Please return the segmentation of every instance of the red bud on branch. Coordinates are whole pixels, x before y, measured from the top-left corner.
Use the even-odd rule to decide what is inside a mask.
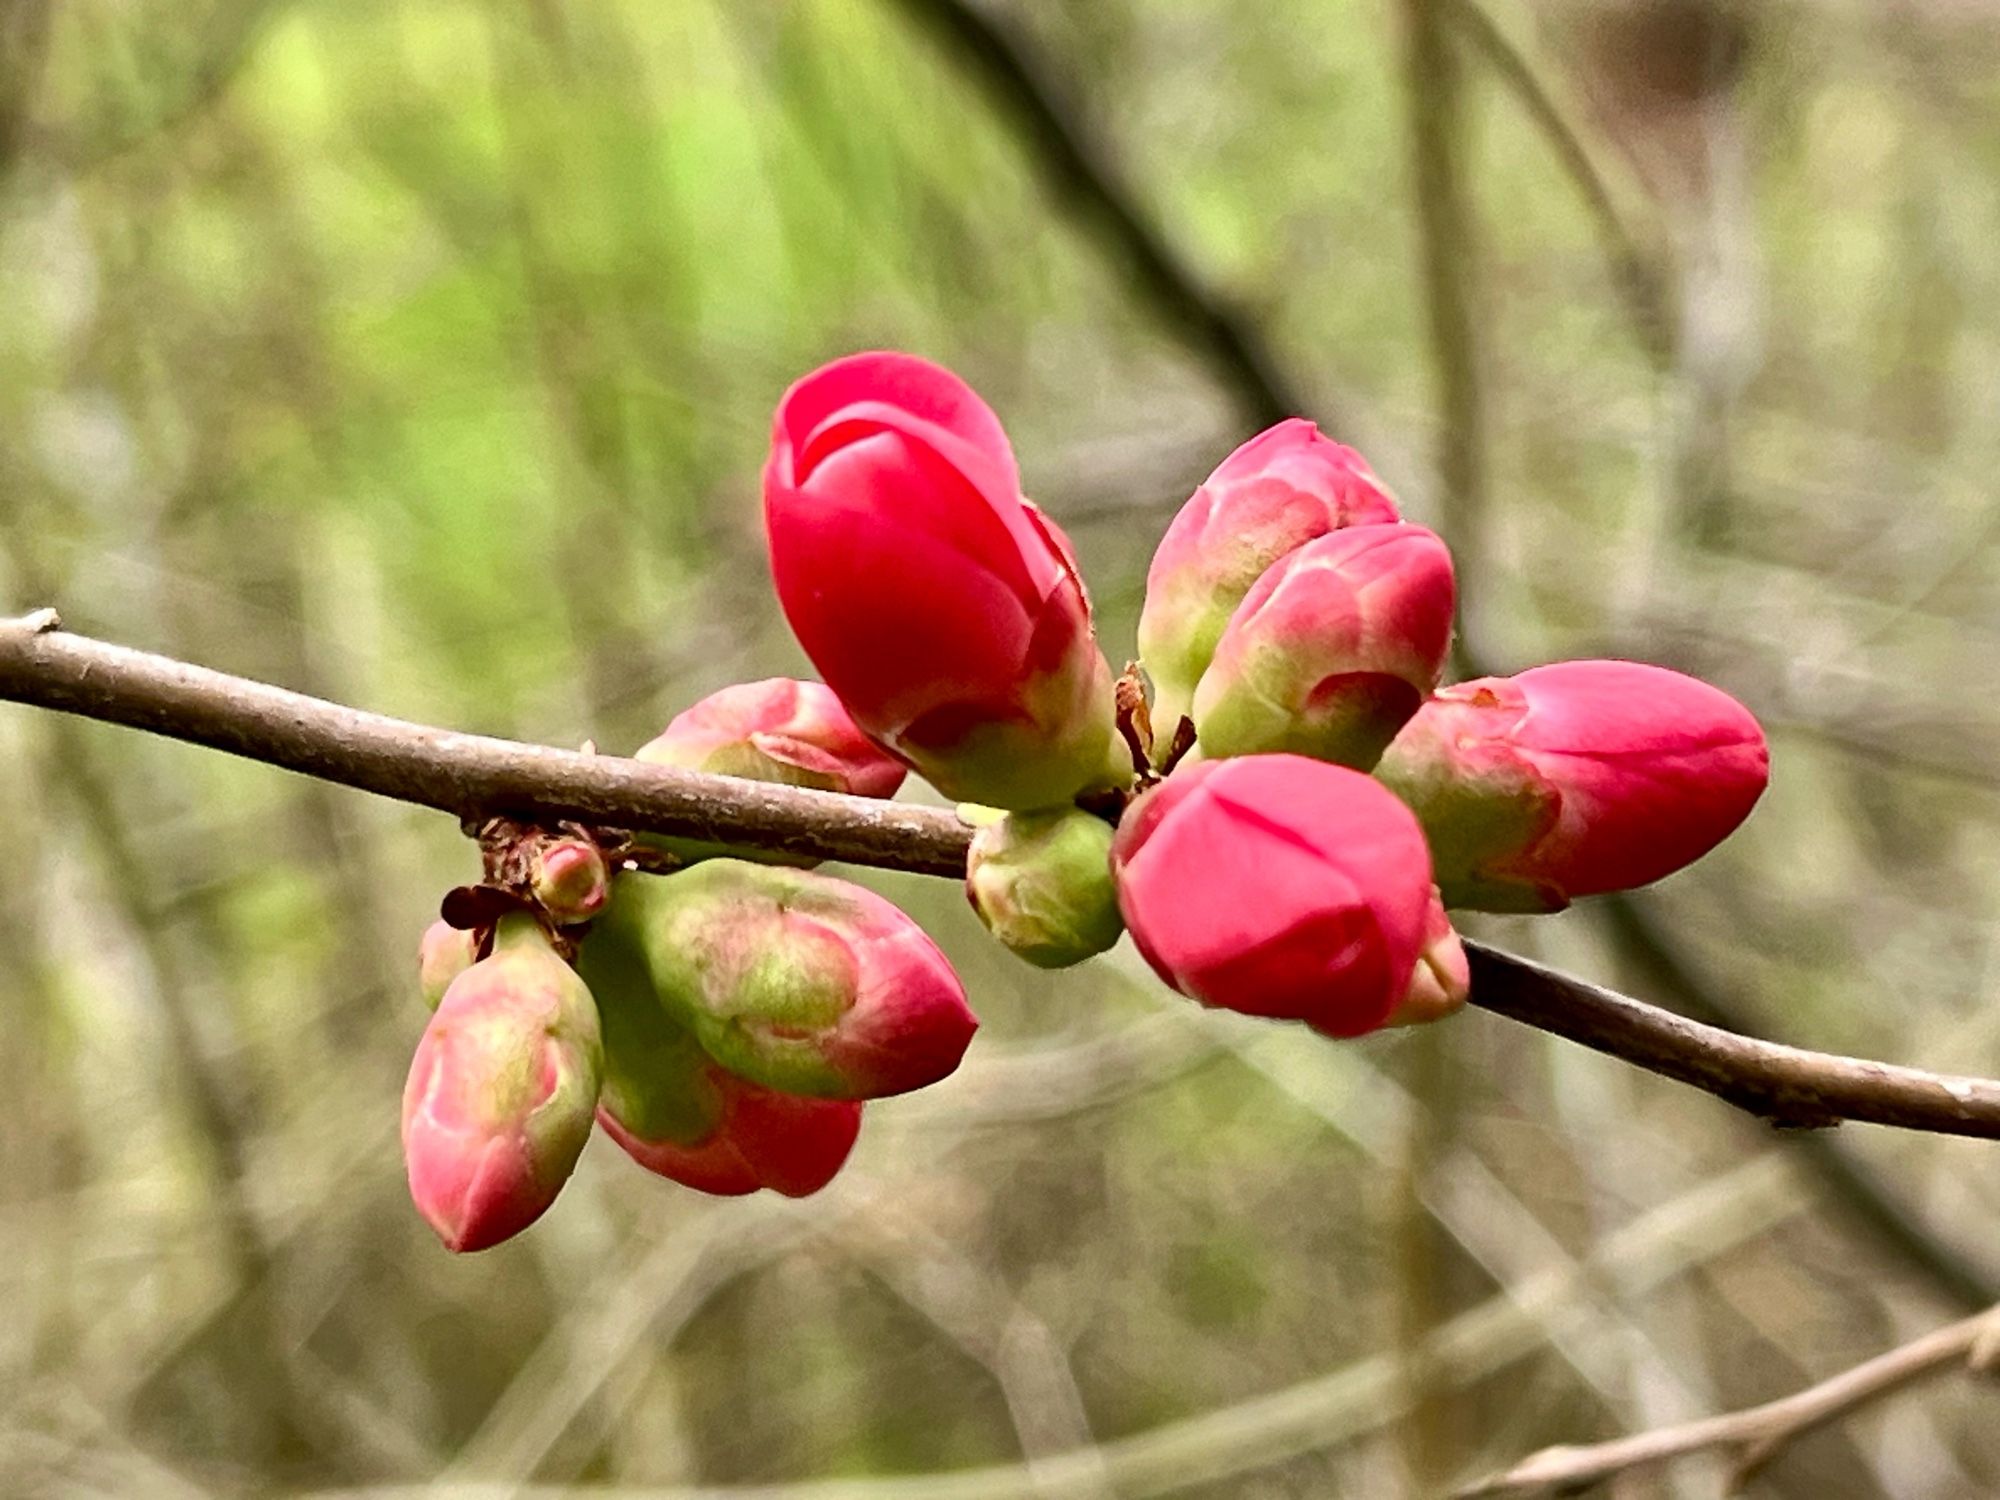
[[[773,573],[783,610],[806,653],[860,726],[953,798],[1009,808],[1053,805],[1113,778],[1111,675],[1095,640],[1089,603],[1065,537],[1021,495],[1014,455],[995,415],[952,373],[909,355],[868,352],[837,361],[796,382],[779,405],[762,488]]]
[[[1330,1035],[1349,1036],[1381,1026],[1406,993],[1422,943],[1431,891],[1430,863],[1421,831],[1411,812],[1366,775],[1292,754],[1202,762],[1173,775],[1135,802],[1117,833],[1113,856],[1124,917],[1142,954],[1169,985],[1207,1004],[1259,1016],[1301,1020]]]
[[[412,1199],[449,1249],[465,1252],[488,1248],[527,1227],[555,1200],[588,1138],[599,1087],[602,1063],[599,1022],[590,992],[529,916],[508,916],[498,924],[492,955],[474,964],[452,981],[417,1046],[404,1096],[402,1135]]]

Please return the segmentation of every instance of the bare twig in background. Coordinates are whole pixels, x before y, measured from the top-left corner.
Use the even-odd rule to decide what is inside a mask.
[[[952,811],[817,792],[441,730],[377,715],[62,631],[52,610],[0,622],[0,698],[138,728],[466,817],[499,811],[645,830],[953,878],[961,874],[971,832]],[[1471,943],[1477,1005],[1698,1087],[1782,1125],[1805,1127],[1855,1120],[1958,1135],[2000,1137],[2000,1083],[1818,1053],[1727,1033],[1480,944]]]
[[[1707,1450],[1731,1449],[1734,1461],[1727,1489],[1736,1494],[1788,1445],[1805,1434],[1953,1364],[1968,1363],[1983,1373],[1992,1363],[1995,1314],[1989,1310],[1931,1332],[1795,1394],[1740,1411],[1587,1446],[1558,1446],[1532,1455],[1504,1472],[1458,1491],[1459,1500],[1552,1493],[1574,1494],[1632,1469]]]
[[[1452,535],[1463,573],[1485,577],[1490,456],[1476,312],[1481,276],[1480,235],[1463,171],[1468,145],[1462,68],[1449,28],[1446,0],[1402,0],[1403,99],[1433,391],[1433,460],[1439,483],[1441,528]],[[1452,1078],[1451,1031],[1428,1028],[1414,1040],[1414,1086],[1425,1105],[1412,1112],[1399,1171],[1404,1205],[1398,1266],[1403,1348],[1416,1350],[1444,1307],[1444,1257],[1435,1225],[1421,1207],[1430,1195],[1429,1178],[1449,1153],[1460,1115]],[[1421,1360],[1411,1358],[1407,1374],[1412,1394],[1412,1415],[1402,1434],[1406,1466],[1418,1491],[1434,1492],[1455,1468],[1456,1413]]]
[[[878,1215],[849,1235],[845,1245],[867,1271],[989,1372],[1000,1390],[1030,1473],[1049,1456],[1087,1454],[1095,1447],[1087,1409],[1069,1357],[1054,1331],[1002,1279],[956,1248],[906,1208]],[[1081,1496],[1109,1496],[1108,1482],[1093,1489],[1085,1477],[1074,1486]]]
[[[1624,225],[1601,175],[1534,72],[1475,0],[1403,0],[1406,67],[1404,86],[1412,151],[1412,174],[1440,431],[1437,462],[1448,529],[1468,542],[1471,576],[1489,576],[1482,545],[1488,465],[1475,305],[1478,293],[1479,243],[1475,209],[1463,179],[1460,59],[1450,44],[1452,23],[1476,46],[1525,106],[1583,195],[1594,217],[1637,340],[1657,366],[1671,367],[1675,338],[1664,280]],[[1927,1267],[1963,1284],[1951,1252],[1915,1230],[1847,1155],[1815,1140],[1814,1158],[1876,1227]],[[1782,1057],[1765,1054],[1775,1068],[1761,1078],[1757,1100],[1736,1100],[1760,1115],[1809,1125],[1814,1102],[1803,1096],[1788,1097]],[[1507,1004],[1517,993],[1533,1002],[1546,992],[1538,984],[1516,992],[1517,969],[1489,975],[1490,953],[1472,944],[1475,987],[1482,1004]],[[1660,961],[1671,958],[1670,944],[1625,900],[1614,909],[1624,942]],[[1625,1047],[1612,1035],[1580,1036],[1551,1016],[1549,1030],[1622,1055]],[[1458,644],[1460,666],[1478,676],[1476,641],[1485,633],[1468,628]],[[1703,1054],[1673,1046],[1674,1059],[1656,1056],[1661,1071],[1693,1082],[1679,1069]],[[1739,1038],[1718,1029],[1719,1054],[1709,1054],[1725,1073],[1733,1070],[1721,1057]],[[1608,1020],[1615,1007],[1591,1013],[1592,1023]],[[1532,1014],[1510,1009],[1515,1018],[1538,1024]],[[1449,1099],[1450,1090],[1433,1087],[1426,1094]],[[1728,1099],[1730,1084],[1711,1089]]]
[[[1399,1084],[1359,1049],[1300,1049],[1283,1045],[1283,1038],[1239,1023],[1237,1018],[1213,1012],[1204,1019],[1217,1040],[1279,1093],[1361,1150],[1381,1171],[1393,1171],[1414,1118],[1435,1104]],[[1461,1141],[1415,1184],[1427,1215],[1501,1286],[1519,1285],[1548,1270],[1575,1268],[1575,1259],[1541,1220],[1482,1159],[1472,1145]],[[1588,1295],[1593,1304],[1587,1331],[1566,1313],[1545,1323],[1549,1345],[1592,1388],[1619,1410],[1613,1362],[1621,1351],[1637,1352],[1661,1380],[1674,1383],[1682,1408],[1691,1415],[1707,1406],[1682,1390],[1664,1358],[1610,1285],[1592,1285]],[[1446,1395],[1434,1378],[1426,1390],[1411,1390],[1413,1400]]]
[[[47,49],[54,9],[52,0],[25,0],[0,12],[0,98],[0,176],[4,176],[18,158],[25,139]]]
[[[1514,95],[1545,138],[1561,167],[1577,188],[1597,227],[1616,287],[1638,342],[1657,366],[1668,367],[1672,364],[1675,321],[1668,281],[1660,270],[1661,253],[1645,248],[1626,221],[1584,141],[1534,67],[1476,0],[1445,0],[1450,19],[1480,51],[1502,84]]]
[[[0,172],[13,167],[81,174],[97,170],[149,145],[166,139],[213,107],[235,81],[260,40],[284,8],[284,0],[232,0],[187,29],[198,41],[193,67],[155,107],[136,120],[118,121],[97,130],[52,127],[33,120],[28,108],[34,101],[18,88],[11,119],[0,122]],[[13,22],[24,58],[47,47],[47,30],[59,7],[38,1],[18,7],[21,17]]]
[[[1442,493],[1443,527],[1466,560],[1462,570],[1477,577],[1484,554],[1482,524],[1488,481],[1485,406],[1475,329],[1478,246],[1473,211],[1463,179],[1462,95],[1459,60],[1452,46],[1443,0],[1402,0],[1406,55],[1404,92],[1419,246],[1436,405],[1436,466]]]
[[[1305,412],[1308,404],[1276,365],[1257,326],[1205,286],[1136,197],[1127,190],[1089,132],[1075,121],[1029,50],[1004,27],[964,0],[891,0],[894,5],[950,45],[1024,135],[1057,200],[1096,229],[1135,275],[1138,289],[1157,312],[1162,329],[1187,343],[1222,375],[1247,416],[1262,425]]]
[[[1393,1352],[1372,1354],[1312,1379],[1029,1466],[1015,1463],[935,1474],[697,1487],[591,1488],[593,1500],[1053,1500],[1085,1500],[1108,1483],[1113,1493],[1134,1500],[1232,1479],[1372,1433],[1402,1414],[1401,1358]],[[1810,1199],[1786,1163],[1770,1152],[1613,1230],[1580,1261],[1534,1275],[1453,1317],[1425,1338],[1425,1351],[1442,1379],[1460,1390],[1537,1351],[1558,1321],[1581,1334],[1601,1328],[1587,1293],[1593,1281],[1605,1282],[1636,1298],[1759,1236],[1798,1213]],[[467,1482],[440,1486],[379,1485],[319,1491],[310,1500],[568,1500],[581,1492],[568,1486]]]
[[[701,1218],[671,1234],[642,1240],[579,1299],[512,1378],[474,1433],[460,1446],[439,1482],[445,1486],[474,1476],[534,1474],[626,1361],[667,1346],[718,1290],[734,1279],[835,1228],[847,1215],[865,1210],[884,1189],[856,1184],[830,1193],[827,1200],[804,1208],[785,1199],[726,1200],[708,1207]]]

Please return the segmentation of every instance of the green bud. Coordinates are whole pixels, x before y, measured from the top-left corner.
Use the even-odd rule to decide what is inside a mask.
[[[602,1022],[605,1072],[599,1107],[634,1135],[651,1140],[695,1141],[711,1134],[722,1114],[722,1100],[704,1076],[710,1062],[693,1034],[664,1008],[645,952],[645,932],[651,905],[665,896],[664,882],[634,880],[622,883],[618,897],[581,947],[577,969],[596,998]]]
[[[1036,966],[1050,969],[1071,966],[1112,947],[1124,930],[1109,858],[1115,830],[1100,818],[1074,807],[1013,814],[980,828],[971,846],[966,887],[969,901],[988,929],[1011,951]]]
[[[530,877],[533,893],[553,921],[562,926],[587,922],[602,912],[610,896],[610,876],[603,857],[594,844],[580,838],[565,838],[540,845],[533,853]]]

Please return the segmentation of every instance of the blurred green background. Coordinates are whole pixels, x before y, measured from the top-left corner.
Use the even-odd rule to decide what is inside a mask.
[[[1476,930],[1640,994],[1802,1043],[1964,1072],[2000,1070],[2000,544],[2000,15],[1978,0],[1047,0],[12,0],[0,9],[0,603],[59,606],[72,627],[402,716],[548,742],[627,751],[723,682],[806,668],[768,592],[755,493],[771,408],[790,378],[853,347],[905,346],[958,368],[1007,421],[1030,489],[1077,541],[1114,661],[1129,652],[1146,559],[1167,518],[1219,457],[1287,409],[1350,441],[1459,552],[1469,641],[1498,670],[1566,654],[1630,654],[1700,672],[1744,698],[1773,730],[1774,788],[1745,831],[1709,861],[1625,906]],[[406,1203],[395,1129],[406,1058],[422,1026],[413,947],[441,892],[477,868],[451,820],[126,731],[0,709],[0,772],[14,863],[0,891],[0,1494],[686,1497],[751,1484],[759,1497],[1430,1496],[1545,1442],[1609,1435],[1780,1395],[2000,1294],[1993,1148],[1850,1127],[1833,1139],[1780,1137],[1712,1100],[1485,1014],[1349,1045],[1197,1013],[1119,953],[1058,977],[1029,972],[987,942],[950,883],[863,875],[917,913],[959,963],[986,1028],[955,1079],[872,1108],[851,1166],[817,1199],[712,1201],[645,1175],[600,1138],[545,1221],[489,1255],[448,1257]],[[1972,1497],[2000,1492],[1993,1395],[1951,1378],[1797,1445],[1754,1490],[1792,1497]],[[1625,1481],[1619,1497],[1716,1495],[1721,1472],[1698,1462]]]

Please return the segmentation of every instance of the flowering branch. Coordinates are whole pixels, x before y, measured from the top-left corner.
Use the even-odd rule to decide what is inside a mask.
[[[1572,1494],[1631,1470],[1698,1452],[1724,1449],[1733,1458],[1727,1493],[1737,1493],[1788,1445],[1807,1433],[1951,1365],[1966,1365],[1980,1373],[1990,1372],[1995,1361],[1995,1313],[1991,1309],[1933,1331],[1794,1394],[1761,1405],[1586,1446],[1555,1446],[1531,1455],[1504,1472],[1457,1491],[1457,1500],[1484,1500],[1546,1494]]]
[[[64,631],[53,610],[0,621],[0,698],[175,738],[472,820],[499,813],[553,822],[565,820],[932,875],[961,878],[974,831],[948,810],[814,791],[444,730],[379,715]],[[2000,1138],[2000,1082],[1944,1075],[1765,1042],[1700,1023],[1482,944],[1467,943],[1474,978],[1471,1003],[1699,1088],[1784,1127],[1821,1127],[1852,1120],[1958,1135]]]
[[[474,820],[499,811],[549,823],[567,820],[922,873],[961,876],[971,833],[949,812],[652,765],[625,759],[453,732],[366,712],[178,661],[63,632],[53,609],[0,622],[0,698],[144,730]]]

